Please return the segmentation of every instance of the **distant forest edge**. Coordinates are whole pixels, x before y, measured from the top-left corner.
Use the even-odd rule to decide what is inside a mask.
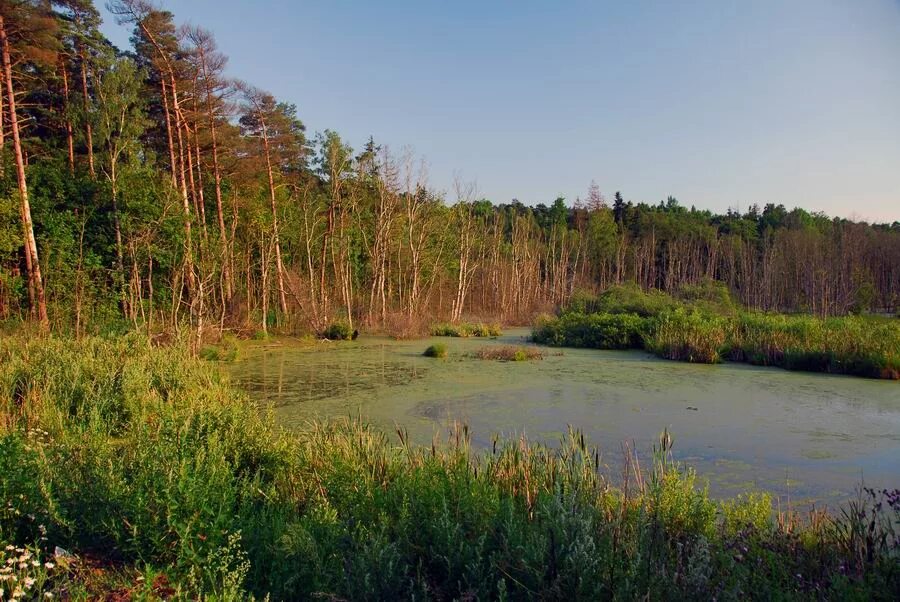
[[[144,0],[114,0],[109,7],[122,23],[133,25],[132,49],[119,52],[99,33],[100,16],[91,0],[0,0],[0,42],[2,46],[0,145],[0,321],[32,320],[46,327],[79,334],[134,326],[153,331],[189,324],[199,333],[220,328],[324,331],[334,320],[386,330],[419,321],[480,316],[513,324],[566,304],[577,291],[597,292],[630,281],[643,288],[673,291],[710,280],[722,281],[742,304],[754,309],[834,315],[856,312],[895,313],[900,301],[900,224],[866,224],[772,204],[724,214],[685,207],[672,197],[658,204],[628,202],[618,191],[606,200],[595,183],[570,207],[561,197],[548,205],[496,204],[480,198],[474,185],[459,181],[447,195],[428,185],[426,165],[407,151],[396,152],[372,140],[354,151],[334,130],[308,135],[295,106],[225,74],[226,61],[210,33],[197,26],[178,26],[173,15]]]

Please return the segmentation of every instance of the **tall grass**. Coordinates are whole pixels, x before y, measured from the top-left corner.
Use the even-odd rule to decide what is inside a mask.
[[[72,592],[76,582],[86,598],[115,595],[224,599],[449,599],[822,598],[889,599],[900,589],[900,492],[865,495],[845,515],[811,521],[776,520],[765,495],[720,502],[711,500],[694,475],[671,461],[671,438],[665,433],[645,472],[632,457],[624,487],[614,488],[602,473],[600,456],[573,430],[553,449],[524,441],[498,441],[484,454],[471,451],[466,427],[455,428],[450,440],[425,449],[411,444],[402,430],[397,443],[357,420],[318,424],[287,437],[224,381],[210,364],[191,359],[184,347],[154,349],[142,338],[68,340],[15,337],[0,340],[0,545],[31,546],[47,558],[58,545],[75,554],[71,564],[42,575],[41,588]]]
[[[712,363],[727,360],[782,367],[787,369],[846,374],[875,378],[900,379],[900,323],[897,319],[868,316],[849,316],[824,319],[811,316],[793,316],[734,311],[726,298],[720,298],[719,289],[686,289],[676,298],[657,291],[644,293],[631,287],[618,287],[600,296],[593,306],[580,301],[578,307],[603,307],[604,311],[589,314],[567,308],[557,317],[541,317],[534,323],[532,339],[547,345],[613,349],[646,349],[664,358],[689,362]]]
[[[467,323],[440,323],[432,325],[430,332],[431,336],[462,337],[497,337],[501,335],[502,331],[499,324]]]

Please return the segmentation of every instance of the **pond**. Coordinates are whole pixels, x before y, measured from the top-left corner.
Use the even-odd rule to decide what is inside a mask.
[[[444,437],[455,422],[468,424],[475,446],[488,447],[496,434],[513,438],[523,434],[531,440],[554,444],[571,424],[584,432],[586,439],[599,448],[612,476],[622,472],[624,443],[633,446],[646,463],[660,432],[667,428],[674,437],[674,458],[692,467],[708,481],[713,495],[730,496],[755,488],[774,492],[785,503],[804,505],[812,501],[833,505],[852,496],[860,482],[877,487],[900,487],[900,386],[895,382],[797,372],[738,364],[700,365],[660,360],[644,352],[543,348],[544,360],[523,362],[495,362],[471,357],[482,345],[523,344],[530,331],[518,328],[495,340],[442,338],[406,341],[364,336],[354,342],[300,344],[286,339],[243,349],[241,359],[231,367],[232,379],[259,404],[271,408],[278,423],[296,429],[316,418],[359,416],[391,434],[400,426],[408,431],[413,441],[429,445],[436,433]],[[448,347],[449,357],[441,361],[421,356],[427,345],[439,341]]]

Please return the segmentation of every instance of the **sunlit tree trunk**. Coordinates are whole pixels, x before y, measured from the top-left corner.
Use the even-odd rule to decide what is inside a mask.
[[[49,323],[43,281],[41,273],[36,240],[34,235],[25,169],[25,165],[18,123],[15,93],[12,75],[12,65],[8,38],[5,25],[4,17],[0,14],[0,52],[2,59],[10,123],[20,199],[20,208],[26,257],[30,286],[34,292],[34,298],[32,302],[32,310],[36,309],[39,322],[44,329],[49,328]]]

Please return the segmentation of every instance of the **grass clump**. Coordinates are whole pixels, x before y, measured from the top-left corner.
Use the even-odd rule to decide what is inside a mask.
[[[655,319],[645,340],[645,347],[662,358],[695,363],[717,363],[721,361],[724,347],[730,333],[731,324],[727,319],[715,316],[704,315],[698,312],[688,312],[682,309],[665,313]]]
[[[485,360],[508,361],[513,361],[517,362],[543,359],[543,354],[540,349],[534,347],[522,346],[510,346],[493,346],[483,347],[473,354],[476,358]]]
[[[448,351],[446,346],[440,343],[436,343],[427,347],[423,354],[426,357],[442,359],[446,358],[448,355]]]
[[[480,337],[484,338],[501,336],[502,330],[498,324],[470,323],[439,323],[432,326],[430,330],[431,336],[460,337],[464,338],[471,337]]]
[[[57,545],[72,553],[76,569],[29,576],[62,594],[104,600],[128,591],[137,599],[580,599],[739,599],[750,596],[771,599],[891,599],[900,587],[900,491],[866,491],[839,515],[803,523],[790,515],[773,520],[769,498],[755,497],[721,502],[711,499],[693,472],[671,461],[671,439],[665,435],[645,472],[630,461],[629,487],[617,490],[606,477],[598,453],[573,430],[554,448],[518,441],[496,441],[491,452],[473,452],[466,427],[455,429],[448,442],[424,449],[410,444],[400,430],[400,445],[357,420],[318,423],[288,436],[274,427],[206,362],[192,358],[187,347],[154,348],[141,336],[113,339],[0,338],[0,548],[20,556],[33,541],[32,554],[48,560]]]

